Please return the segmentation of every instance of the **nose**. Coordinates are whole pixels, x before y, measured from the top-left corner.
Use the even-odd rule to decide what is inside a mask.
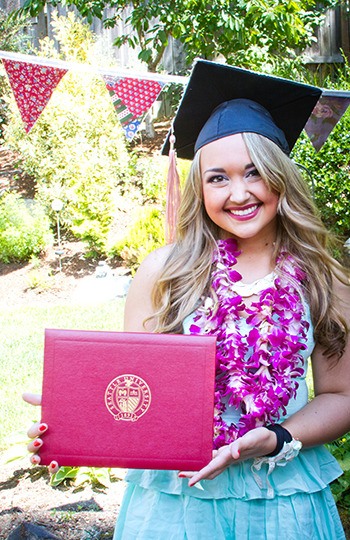
[[[236,204],[240,204],[244,203],[248,201],[250,197],[250,193],[248,188],[248,184],[242,179],[240,178],[231,180],[230,185],[230,195],[229,197],[231,202]]]

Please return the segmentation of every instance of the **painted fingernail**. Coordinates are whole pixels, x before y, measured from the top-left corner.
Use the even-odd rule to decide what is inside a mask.
[[[33,442],[33,446],[37,448],[38,448],[42,445],[42,441],[41,441],[37,439]]]
[[[36,465],[40,463],[40,459],[39,457],[34,455],[34,456],[31,457],[31,463],[34,465]]]
[[[238,456],[240,456],[240,450],[235,451],[237,452]]]
[[[52,461],[49,465],[50,468],[52,469],[56,469],[58,467],[58,463],[56,461]]]
[[[186,478],[186,475],[184,474],[180,474],[182,473],[178,474],[178,477],[181,478]]]
[[[43,432],[47,430],[48,428],[47,424],[40,424],[39,428],[38,428],[40,432]]]

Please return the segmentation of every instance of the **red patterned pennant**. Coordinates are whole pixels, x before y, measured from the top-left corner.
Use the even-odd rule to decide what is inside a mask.
[[[120,121],[121,121],[125,134],[128,140],[132,140],[140,125],[140,119],[143,114],[147,112],[156,100],[164,85],[163,83],[156,81],[124,77],[117,77],[105,76],[104,79]]]
[[[66,69],[57,68],[24,62],[2,59],[4,64],[14,96],[27,132],[29,132],[37,120],[47,104],[54,90],[67,71]]]
[[[135,79],[131,78],[120,78],[116,80],[113,86],[113,90],[136,118],[142,116],[153,104],[162,89],[162,85],[156,81]]]

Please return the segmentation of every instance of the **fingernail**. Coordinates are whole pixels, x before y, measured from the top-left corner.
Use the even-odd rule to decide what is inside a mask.
[[[54,469],[58,467],[58,463],[56,461],[52,461],[49,466],[51,469]]]
[[[31,463],[34,465],[38,465],[36,464],[40,463],[40,459],[39,457],[34,455],[34,456],[31,457]]]
[[[181,478],[186,478],[186,475],[184,474],[180,474],[182,473],[178,474],[178,477]]]
[[[240,456],[240,450],[235,451],[237,452],[238,456]]]
[[[48,428],[47,424],[40,424],[39,429],[40,432],[43,432],[47,430]]]
[[[42,445],[42,441],[41,441],[38,439],[37,439],[33,442],[33,446],[37,448],[41,446]]]

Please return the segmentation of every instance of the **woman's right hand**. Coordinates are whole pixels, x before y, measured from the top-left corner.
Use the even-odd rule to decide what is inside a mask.
[[[32,454],[30,458],[31,463],[35,465],[40,465],[40,457],[38,453],[43,444],[41,437],[48,429],[48,424],[41,422],[35,422],[29,429],[27,433],[28,436],[31,440],[27,447],[28,451]],[[29,393],[24,393],[22,396],[23,400],[28,403],[35,406],[41,406],[41,395]],[[56,461],[52,461],[48,467],[49,472],[52,474],[56,473],[60,467]]]

